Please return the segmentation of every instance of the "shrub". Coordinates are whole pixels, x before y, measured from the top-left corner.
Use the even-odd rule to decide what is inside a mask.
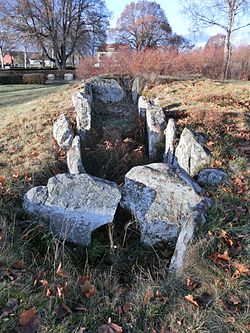
[[[23,75],[15,75],[11,76],[0,76],[0,84],[22,84],[23,82]]]
[[[237,79],[246,80],[250,80],[250,45],[246,46],[240,46],[233,52],[232,57],[231,74],[232,78]]]
[[[106,74],[129,74],[135,76],[140,74],[147,75],[153,74],[174,75],[186,75],[201,74],[212,79],[221,79],[223,68],[223,48],[213,47],[199,48],[189,51],[181,53],[171,50],[167,50],[162,48],[141,50],[142,51],[126,50],[114,53],[112,56],[105,56],[100,59],[95,58],[83,58],[78,68],[78,73],[79,78],[87,78],[95,75]],[[243,46],[233,50],[231,69],[231,79],[248,79],[250,76],[250,46]]]
[[[45,84],[46,80],[46,78],[45,74],[24,74],[23,77],[23,83],[26,84]]]

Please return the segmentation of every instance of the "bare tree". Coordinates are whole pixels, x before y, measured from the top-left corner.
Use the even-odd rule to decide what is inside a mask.
[[[215,35],[210,37],[207,42],[205,46],[205,49],[211,48],[220,49],[225,47],[225,42],[226,36],[222,34],[217,34]]]
[[[4,66],[4,57],[5,53],[12,51],[15,48],[16,44],[16,37],[14,33],[15,32],[10,31],[5,25],[0,23],[0,67],[3,68]]]
[[[142,1],[132,2],[127,5],[117,21],[116,27],[111,32],[115,34],[117,41],[129,45],[136,50],[140,50],[146,48],[154,47],[167,44],[172,32],[171,26],[169,24],[165,14],[161,6],[154,1],[140,0]]]
[[[223,72],[223,79],[228,79],[229,75],[229,70],[231,59],[231,41],[232,33],[245,27],[250,26],[250,22],[242,23],[243,16],[250,16],[250,4],[249,0],[205,0],[201,1],[197,0],[183,0],[183,13],[189,17],[192,23],[192,31],[198,31],[213,26],[217,26],[225,31],[224,61]]]
[[[5,13],[8,18],[11,25],[18,31],[23,33],[36,43],[42,50],[47,58],[54,62],[59,69],[65,69],[67,59],[83,44],[89,41],[90,35],[94,34],[102,38],[105,38],[108,25],[109,14],[103,0],[14,0],[5,4]]]

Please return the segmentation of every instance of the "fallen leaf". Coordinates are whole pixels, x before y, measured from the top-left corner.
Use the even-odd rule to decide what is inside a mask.
[[[66,276],[66,274],[62,268],[62,263],[60,262],[56,271],[56,275],[60,277],[62,277]]]
[[[232,317],[225,318],[223,321],[226,323],[235,323],[236,321],[236,319],[235,318],[231,316]]]
[[[240,298],[236,295],[231,295],[229,296],[229,300],[232,304],[236,305],[241,303],[241,302]]]
[[[57,295],[60,299],[61,298],[64,296],[64,289],[61,285],[57,285],[56,289],[57,287]]]
[[[47,297],[51,297],[53,294],[53,292],[51,288],[47,288],[46,291],[45,296]]]
[[[24,261],[23,260],[19,260],[15,262],[12,264],[12,267],[17,270],[24,270],[26,269],[26,265]]]
[[[27,325],[35,316],[36,314],[36,309],[37,308],[33,307],[28,310],[23,311],[20,315],[19,320],[20,325],[23,326]]]
[[[109,317],[108,324],[101,325],[98,329],[98,333],[122,333],[123,331],[122,327],[114,323],[112,323],[110,318]]]
[[[221,236],[229,246],[232,246],[233,244],[233,242],[230,238],[225,230],[221,230]]]
[[[12,175],[13,178],[16,179],[19,177],[19,172],[18,171],[14,171]]]
[[[5,181],[5,177],[1,176],[0,177],[0,185],[3,185]]]
[[[129,302],[127,303],[125,303],[122,307],[124,313],[128,313],[127,312],[132,310],[134,306],[134,304]]]
[[[181,320],[177,320],[177,323],[180,328],[183,324],[184,320],[184,318],[179,319]]]
[[[121,315],[125,314],[130,311],[133,310],[134,304],[129,302],[121,306],[119,306],[117,311],[119,315]]]
[[[46,279],[42,279],[41,281],[40,279],[40,282],[44,288],[47,288],[49,284],[47,280]]]
[[[57,306],[56,313],[56,317],[58,321],[59,319],[59,321],[68,315],[72,313],[71,309],[64,304],[65,303],[61,303]]]
[[[245,274],[249,276],[250,276],[250,269],[245,265],[240,263],[234,262],[233,265],[240,273],[241,274]]]
[[[217,253],[217,257],[220,259],[227,261],[230,261],[230,258],[228,254],[228,250],[226,250],[223,254]]]
[[[151,287],[148,287],[145,293],[144,298],[144,303],[145,305],[149,304],[151,300],[154,296],[154,293]]]
[[[18,333],[37,333],[39,330],[41,326],[40,320],[36,317],[34,317],[27,325],[23,326],[19,326],[15,328],[15,331]]]
[[[91,284],[89,276],[83,276],[79,278],[79,285],[81,290],[85,295],[88,299],[89,298],[95,295],[97,291],[97,290],[95,286]]]
[[[188,289],[191,290],[192,290],[196,289],[198,285],[197,282],[196,282],[191,278],[187,278],[186,284]]]
[[[224,269],[229,269],[229,263],[231,259],[228,254],[228,250],[226,250],[223,254],[216,252],[210,255],[209,257],[216,265],[220,266]]]
[[[198,303],[195,301],[193,295],[189,294],[190,295],[185,296],[185,299],[197,307],[199,307]]]

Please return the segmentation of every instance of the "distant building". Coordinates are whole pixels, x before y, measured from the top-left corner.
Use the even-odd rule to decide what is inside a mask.
[[[41,67],[39,68],[46,67],[52,67],[54,66],[53,62],[48,59],[43,55],[37,52],[33,52],[15,51],[10,51],[5,54],[3,58],[4,66],[6,67],[10,66],[11,67],[25,67],[25,65],[28,67]]]
[[[119,43],[112,43],[110,44],[102,44],[97,50],[96,56],[97,58],[97,62],[95,65],[95,67],[100,67],[102,59],[109,58],[113,56],[117,53],[121,51],[125,51],[130,49],[130,47],[128,45]]]
[[[3,62],[4,66],[12,66],[14,62],[14,58],[13,57],[10,53],[6,53],[3,57]]]

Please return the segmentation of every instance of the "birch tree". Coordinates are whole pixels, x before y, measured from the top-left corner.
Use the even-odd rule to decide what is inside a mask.
[[[223,75],[223,79],[228,79],[231,60],[231,43],[232,33],[239,30],[250,26],[250,0],[205,0],[201,1],[197,0],[182,0],[182,6],[184,15],[188,16],[192,24],[192,31],[199,31],[214,26],[216,26],[224,30],[225,35],[224,56]],[[243,23],[245,18],[247,22]]]

